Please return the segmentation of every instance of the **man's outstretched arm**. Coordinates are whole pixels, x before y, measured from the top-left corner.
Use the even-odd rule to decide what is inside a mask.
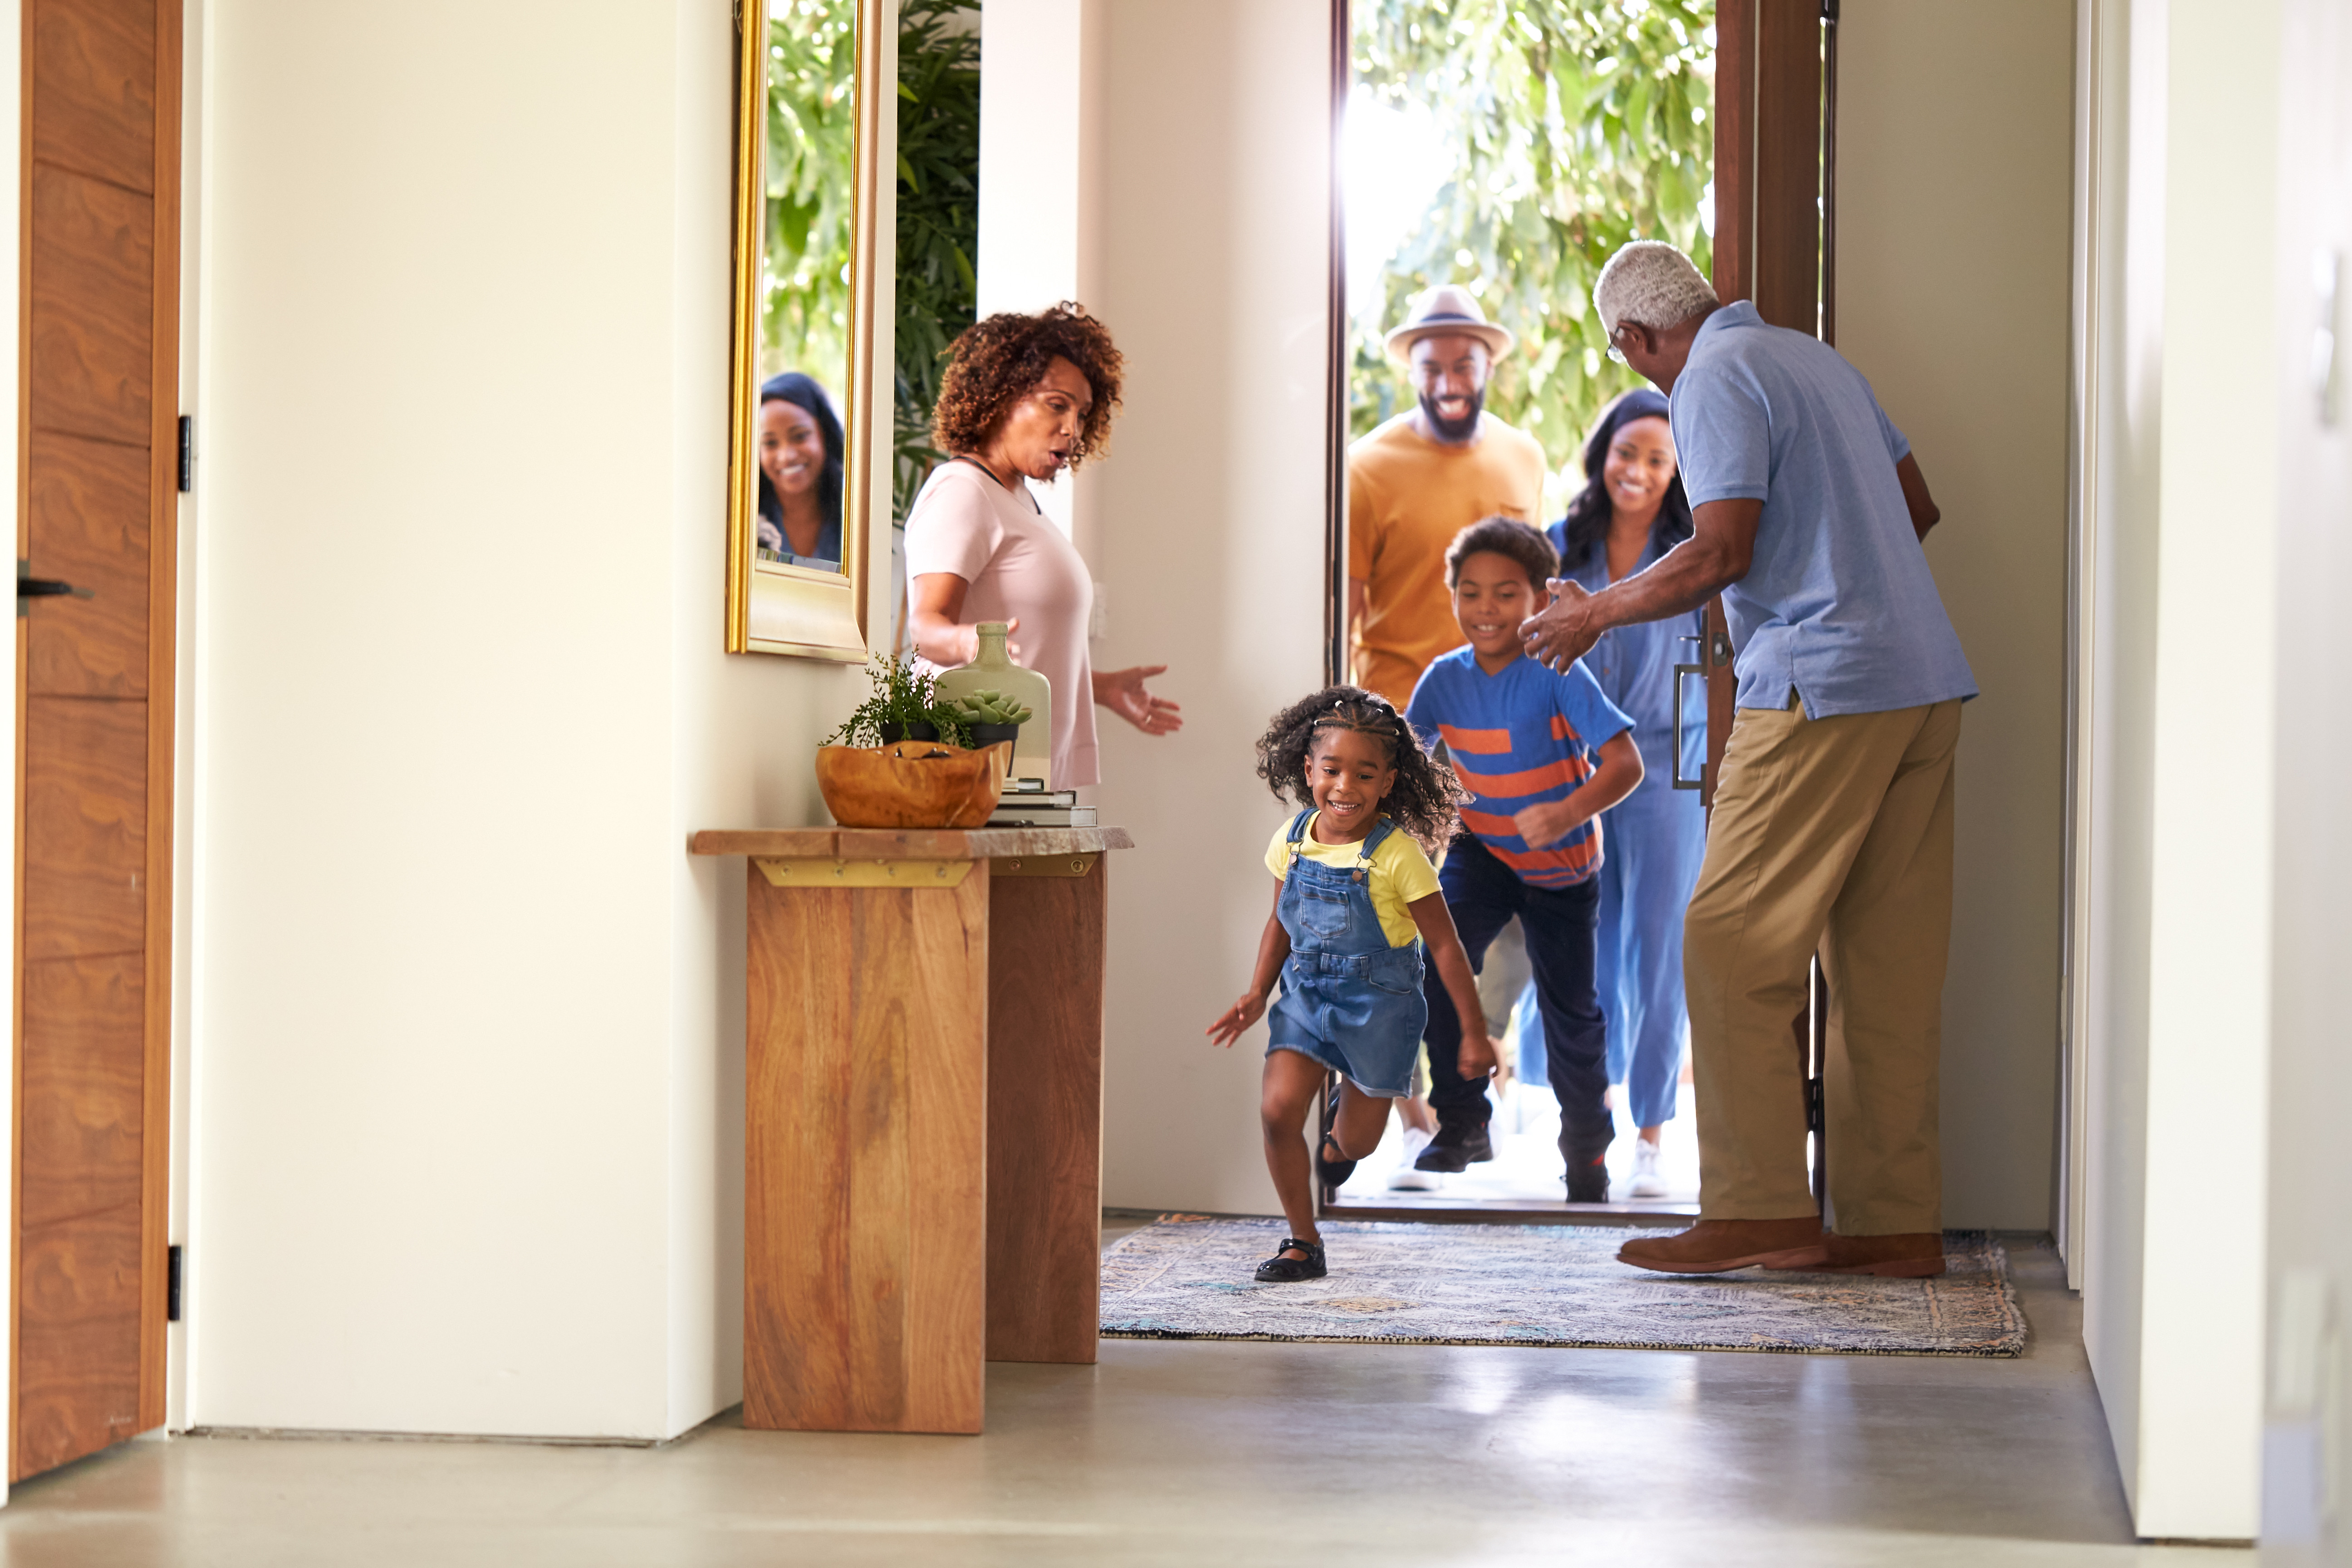
[[[1558,670],[1591,649],[1602,633],[1618,626],[1665,619],[1692,611],[1748,573],[1763,502],[1756,500],[1728,500],[1704,503],[1694,510],[1695,533],[1651,566],[1594,595],[1573,583],[1555,580],[1549,584],[1553,604],[1522,623],[1523,642],[1529,656]]]

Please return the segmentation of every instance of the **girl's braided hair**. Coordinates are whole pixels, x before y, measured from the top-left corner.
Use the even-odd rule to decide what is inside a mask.
[[[1383,812],[1433,856],[1451,839],[1458,825],[1458,805],[1469,798],[1450,769],[1441,766],[1391,703],[1378,695],[1353,686],[1336,686],[1318,691],[1276,714],[1256,746],[1258,773],[1276,796],[1311,806],[1313,799],[1307,766],[1318,733],[1350,730],[1380,740],[1397,771],[1396,781],[1382,804]]]

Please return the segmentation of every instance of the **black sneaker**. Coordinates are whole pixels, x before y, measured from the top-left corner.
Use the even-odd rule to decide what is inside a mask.
[[[1569,1163],[1563,1176],[1570,1203],[1601,1204],[1609,1201],[1610,1184],[1604,1155],[1592,1158],[1589,1163]]]
[[[1448,1173],[1461,1173],[1472,1163],[1493,1160],[1493,1147],[1486,1125],[1483,1122],[1441,1122],[1437,1132],[1414,1162],[1414,1170]]]
[[[1575,1146],[1565,1128],[1558,1141],[1565,1167],[1563,1178],[1567,1188],[1567,1201],[1573,1203],[1604,1203],[1609,1201],[1609,1180],[1604,1160],[1611,1140],[1605,1136],[1597,1146]]]
[[[1324,1245],[1318,1241],[1305,1241],[1295,1238],[1285,1238],[1274,1256],[1255,1267],[1255,1279],[1261,1282],[1294,1282],[1324,1277],[1327,1273]],[[1287,1258],[1283,1255],[1293,1249],[1307,1255],[1299,1259]]]

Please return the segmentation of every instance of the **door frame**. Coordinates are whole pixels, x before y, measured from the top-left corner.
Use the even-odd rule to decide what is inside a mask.
[[[1721,300],[1753,300],[1764,320],[1832,340],[1834,326],[1835,102],[1838,0],[1718,0],[1717,17],[1714,284]],[[1331,121],[1325,628],[1327,681],[1339,684],[1346,668],[1347,455],[1349,404],[1343,160],[1344,119],[1352,84],[1351,0],[1330,0]],[[1446,1221],[1563,1215],[1574,1222],[1619,1223],[1689,1212],[1682,1205],[1615,1204],[1529,1210],[1501,1203],[1425,1207],[1367,1204],[1344,1205],[1349,1217]],[[1701,774],[1702,801],[1711,809],[1724,745],[1736,711],[1735,653],[1719,596],[1706,605],[1706,636],[1700,653],[1707,688],[1708,751]],[[1318,1212],[1339,1212],[1318,1184]],[[1816,1142],[1816,1189],[1822,1187]]]

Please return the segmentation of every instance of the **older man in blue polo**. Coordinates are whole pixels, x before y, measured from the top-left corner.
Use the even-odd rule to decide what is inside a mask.
[[[1941,994],[1950,939],[1955,761],[1961,703],[1977,690],[1921,548],[1938,514],[1911,449],[1856,369],[1815,337],[1766,324],[1749,302],[1723,306],[1688,258],[1670,245],[1636,241],[1611,258],[1594,297],[1613,350],[1669,395],[1671,423],[1696,531],[1651,566],[1597,593],[1554,582],[1555,602],[1523,626],[1528,653],[1555,667],[1581,655],[1610,627],[1685,614],[1721,592],[1737,651],[1738,713],[1726,746],[1699,881],[1685,917],[1685,974],[1700,1120],[1701,1220],[1680,1235],[1625,1246],[1621,1260],[1661,1272],[1713,1273],[1747,1266],[1916,1277],[1943,1272],[1937,1097]],[[1832,990],[1824,1084],[1831,1230],[1824,1232],[1807,1179],[1802,1074],[1790,1022],[1804,1010],[1808,963],[1818,950]]]

